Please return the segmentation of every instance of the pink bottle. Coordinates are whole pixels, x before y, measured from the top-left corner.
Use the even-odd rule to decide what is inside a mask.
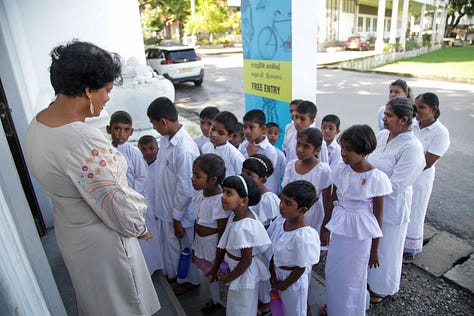
[[[273,289],[270,292],[271,301],[270,302],[270,307],[272,314],[272,316],[284,316],[283,308],[281,299],[277,290]]]

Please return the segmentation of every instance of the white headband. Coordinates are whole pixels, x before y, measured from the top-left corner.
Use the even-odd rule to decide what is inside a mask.
[[[268,168],[265,162],[263,162],[265,161],[257,157],[252,156],[248,158],[250,159],[254,159],[261,163],[264,167],[265,168],[265,172],[268,173]]]
[[[243,184],[245,191],[246,196],[248,197],[248,188],[245,180],[241,175],[237,175],[237,178],[238,176]]]

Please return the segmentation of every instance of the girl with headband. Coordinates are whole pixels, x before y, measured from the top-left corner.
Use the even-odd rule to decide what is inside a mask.
[[[243,175],[227,177],[223,183],[222,207],[227,211],[232,211],[224,232],[218,243],[215,262],[210,274],[212,279],[217,278],[221,282],[229,284],[227,298],[226,315],[256,315],[258,307],[258,286],[260,281],[268,280],[270,276],[267,266],[257,255],[267,250],[271,243],[266,231],[255,213],[248,207],[257,204],[260,200],[261,196],[255,181],[247,175]],[[223,261],[229,265],[229,272],[224,274],[217,270]]]

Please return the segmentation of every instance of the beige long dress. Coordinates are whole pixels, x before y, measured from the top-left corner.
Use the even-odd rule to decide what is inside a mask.
[[[100,130],[80,122],[76,122],[53,128],[44,125],[33,119],[26,133],[25,146],[25,156],[31,172],[51,198],[54,210],[54,220],[57,242],[71,277],[75,291],[80,315],[102,315],[150,315],[160,309],[160,304],[147,269],[137,238],[144,230],[146,206],[145,199],[127,185],[126,174],[127,166],[124,158],[107,140]]]

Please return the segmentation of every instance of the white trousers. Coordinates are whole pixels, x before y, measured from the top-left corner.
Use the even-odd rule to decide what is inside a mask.
[[[159,235],[162,248],[164,267],[164,274],[169,278],[173,278],[177,277],[177,270],[182,247],[187,247],[191,248],[191,244],[194,234],[194,227],[184,228],[186,236],[181,239],[181,246],[180,245],[180,240],[175,236],[173,223],[159,220]],[[200,273],[197,267],[191,261],[188,274],[185,279],[177,278],[177,283],[189,282],[195,285],[200,284]]]

